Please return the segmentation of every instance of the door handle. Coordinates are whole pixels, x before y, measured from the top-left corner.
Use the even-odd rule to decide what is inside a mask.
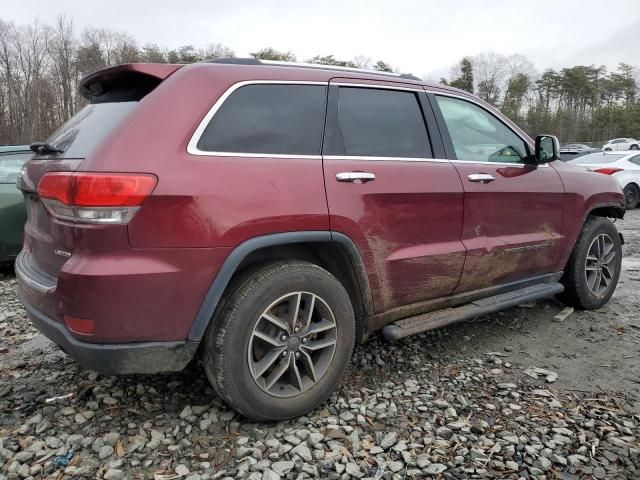
[[[481,173],[475,173],[477,174],[472,174],[468,175],[468,179],[472,182],[481,183],[485,184],[493,181],[496,179],[493,175],[489,174]]]
[[[336,180],[339,182],[365,183],[376,179],[375,173],[365,172],[341,172],[336,174]]]

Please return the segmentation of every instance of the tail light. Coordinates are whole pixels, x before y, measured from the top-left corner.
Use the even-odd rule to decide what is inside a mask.
[[[604,168],[595,169],[594,172],[595,172],[607,175],[611,175],[615,173],[624,170],[621,168],[606,167]]]
[[[37,191],[45,206],[52,215],[60,219],[74,222],[104,224],[127,224],[135,214],[144,200],[154,190],[157,180],[155,176],[148,174],[130,174],[74,172],[51,172],[44,175],[38,185]]]

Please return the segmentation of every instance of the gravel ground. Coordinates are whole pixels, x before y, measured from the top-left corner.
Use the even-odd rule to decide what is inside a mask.
[[[82,370],[31,327],[15,295],[15,280],[10,273],[0,282],[0,479],[92,477],[113,480],[133,478],[157,480],[227,478],[271,479],[284,478],[549,478],[640,478],[640,321],[637,317],[640,301],[636,291],[640,275],[640,211],[630,213],[618,225],[627,239],[621,283],[612,301],[598,312],[576,312],[561,322],[552,319],[563,307],[554,301],[525,305],[471,323],[456,325],[388,345],[377,336],[357,350],[346,378],[338,392],[320,408],[295,421],[267,424],[250,423],[230,410],[214,395],[197,363],[181,374],[115,377]]]

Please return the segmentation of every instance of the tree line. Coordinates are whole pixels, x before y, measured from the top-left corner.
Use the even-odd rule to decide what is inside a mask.
[[[475,56],[462,58],[451,70],[449,79],[442,78],[440,82],[474,93],[506,114],[530,134],[549,133],[557,135],[563,142],[591,142],[600,147],[605,140],[617,137],[640,138],[640,100],[637,68],[621,62],[615,71],[609,71],[603,66],[589,66],[579,65],[558,70],[548,69],[537,75],[533,64],[522,55],[505,56],[494,53],[484,53]]]
[[[21,144],[43,139],[85,105],[86,101],[76,92],[82,77],[102,68],[130,62],[191,63],[204,60],[235,56],[235,52],[227,46],[215,43],[199,48],[189,45],[168,49],[154,43],[139,45],[129,33],[106,28],[91,27],[79,30],[70,16],[58,16],[53,23],[37,21],[22,26],[0,18],[0,144]],[[522,55],[505,56],[494,53],[485,53],[471,57],[465,57],[452,67],[449,77],[439,81],[476,94],[502,111],[533,135],[544,132],[557,134],[564,141],[599,142],[617,136],[640,136],[640,100],[637,69],[622,63],[614,73],[601,66],[576,66],[559,70],[547,70],[538,75],[532,63]],[[389,63],[364,56],[347,59],[337,58],[333,55],[317,55],[311,58],[298,59],[292,51],[281,51],[268,47],[251,53],[252,57],[268,60],[295,61],[385,71],[395,70]]]

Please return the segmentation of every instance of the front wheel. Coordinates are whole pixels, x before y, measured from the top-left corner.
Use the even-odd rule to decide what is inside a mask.
[[[631,210],[636,208],[640,199],[640,191],[635,184],[630,184],[625,187],[623,191],[625,198],[625,206],[627,210]]]
[[[565,287],[565,291],[557,297],[563,302],[580,309],[596,309],[607,303],[616,288],[620,274],[622,254],[622,243],[619,235],[613,223],[606,218],[589,216],[586,220],[568,263],[561,281]]]
[[[630,150],[639,150],[640,148],[640,146],[638,144],[634,144],[630,146]]]
[[[205,337],[204,363],[207,376],[217,392],[229,405],[250,419],[261,421],[290,419],[308,412],[327,399],[340,382],[351,356],[355,341],[355,319],[349,297],[341,283],[327,271],[316,265],[303,262],[285,262],[270,265],[253,273],[231,293],[220,316],[213,321]]]
[[[605,153],[606,152],[609,152],[613,150],[610,148],[604,148]]]

